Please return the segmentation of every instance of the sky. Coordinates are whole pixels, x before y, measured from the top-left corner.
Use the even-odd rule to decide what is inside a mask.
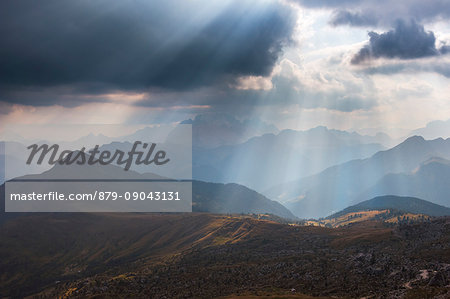
[[[99,0],[62,1],[54,0],[5,0],[0,3],[0,128],[10,124],[146,124],[178,122],[204,113],[228,113],[242,119],[257,118],[280,128],[307,129],[321,124],[332,128],[371,132],[382,131],[394,134],[399,131],[419,128],[434,120],[447,120],[450,116],[450,0],[421,1],[417,0],[394,1],[380,0],[239,0],[212,1],[192,0],[187,1]]]

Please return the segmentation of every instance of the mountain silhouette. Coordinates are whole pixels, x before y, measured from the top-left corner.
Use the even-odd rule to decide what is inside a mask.
[[[231,184],[209,183],[198,181],[194,181],[192,186],[193,190],[193,212],[206,212],[222,214],[234,213],[255,214],[267,213],[276,215],[283,218],[292,219],[296,218],[291,212],[278,202],[269,199],[253,190],[241,185],[232,183]]]
[[[356,133],[350,133],[345,131],[331,130],[324,127],[317,127],[306,131],[284,130],[277,134],[267,134],[253,138],[241,144],[217,147],[213,149],[206,149],[194,146],[193,151],[193,178],[200,180],[226,183],[231,182],[242,184],[258,191],[264,191],[268,186],[280,184],[317,173],[333,165],[359,158],[367,158],[385,148],[380,144],[376,142],[378,138],[369,136],[362,136]]]
[[[411,173],[395,173],[387,174],[374,185],[360,195],[359,198],[370,198],[376,196],[388,194],[420,197],[434,203],[446,206],[450,206],[450,161],[442,158],[431,158],[423,163]]]
[[[372,197],[360,196],[386,175],[392,173],[411,173],[425,161],[433,157],[450,158],[450,138],[445,140],[441,138],[433,140],[427,140],[419,136],[413,136],[389,150],[377,152],[371,158],[355,160],[328,168],[318,174],[288,183],[276,186],[263,193],[270,198],[275,199],[285,204],[296,216],[309,218],[314,217],[323,217],[340,210],[352,204],[365,200]],[[438,202],[444,203],[448,196]],[[428,195],[420,197],[428,199]]]

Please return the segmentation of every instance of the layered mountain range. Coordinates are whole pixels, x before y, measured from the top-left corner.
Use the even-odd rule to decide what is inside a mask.
[[[315,218],[324,217],[350,206],[377,196],[391,195],[417,197],[444,206],[449,206],[450,182],[450,139],[439,138],[427,141],[422,136],[412,136],[395,146],[390,147],[396,141],[384,134],[370,136],[319,127],[304,131],[286,130],[279,131],[274,127],[258,120],[241,121],[226,115],[213,116],[200,116],[184,122],[192,124],[193,138],[192,177],[194,181],[194,210],[217,213],[268,213],[287,218]],[[37,167],[28,166],[22,169],[15,155],[26,156],[26,146],[18,142],[8,142],[9,151],[5,154],[4,143],[0,144],[0,155],[8,161],[9,170],[7,180],[31,173],[40,178],[61,177],[61,171],[77,172],[84,178],[96,177],[96,171],[75,166],[70,169]],[[110,138],[100,134],[100,141],[105,142],[101,149],[130,147],[130,143],[126,141],[111,142]],[[416,131],[427,135],[444,130],[448,122],[436,122]],[[223,136],[223,141],[205,144],[199,140],[203,131],[209,131],[208,135]],[[140,129],[127,137],[143,138],[152,132],[158,132],[157,128]],[[160,178],[152,174],[130,171],[131,178]],[[100,174],[114,177],[114,164]],[[78,143],[84,140],[97,141],[96,135],[89,135],[74,141]],[[5,169],[5,159],[0,159],[0,166]],[[244,132],[239,131],[245,127],[252,128]]]
[[[427,140],[419,136],[413,136],[396,146],[388,150],[378,152],[369,158],[354,160],[331,167],[315,175],[270,188],[264,194],[283,203],[299,217],[324,217],[348,206],[380,195],[394,195],[415,196],[441,205],[450,206],[448,188],[450,184],[449,165],[446,159],[450,159],[450,138],[445,140],[441,138],[433,140]]]

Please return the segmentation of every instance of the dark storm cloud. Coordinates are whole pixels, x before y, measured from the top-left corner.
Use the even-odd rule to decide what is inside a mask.
[[[386,0],[332,0],[328,1],[324,0],[290,0],[308,8],[334,10],[330,23],[335,26],[341,25],[360,26],[372,26],[376,25],[391,26],[398,19],[413,19],[422,23],[443,19],[450,17],[450,0],[435,0],[431,1],[415,0],[396,1]]]
[[[439,50],[441,54],[446,54],[450,53],[450,46],[448,45],[443,45]]]
[[[36,104],[33,99],[22,98],[16,91],[28,88],[43,88],[50,89],[56,87],[74,88],[80,92],[95,93],[107,90],[138,90],[147,89],[186,90],[211,85],[244,75],[269,75],[281,52],[283,46],[289,43],[295,22],[293,14],[287,7],[277,3],[261,4],[257,1],[233,1],[228,5],[215,9],[218,4],[176,1],[133,1],[103,0],[89,1],[85,0],[73,1],[45,0],[37,1],[15,0],[0,1],[0,85],[3,91],[0,95],[0,100]],[[49,93],[41,97],[39,104],[52,104],[61,100],[60,96]]]
[[[423,26],[413,21],[410,22],[398,21],[395,29],[389,31],[381,34],[374,32],[369,32],[370,39],[368,44],[361,49],[352,59],[352,64],[357,64],[375,58],[387,58],[410,59],[420,58],[439,55],[448,51],[447,46],[440,48],[442,49],[437,49],[435,45],[436,39],[433,32],[425,30]]]
[[[86,84],[78,84],[59,86],[17,86],[13,87],[9,86],[5,87],[0,87],[0,102],[38,106],[47,106],[56,104],[68,107],[75,107],[86,103],[99,102],[105,103],[110,101],[106,98],[102,98],[102,94],[111,86],[107,86],[100,84]],[[111,93],[118,90],[107,90]]]

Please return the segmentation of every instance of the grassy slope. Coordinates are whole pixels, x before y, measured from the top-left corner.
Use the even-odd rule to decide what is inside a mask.
[[[418,198],[388,195],[386,196],[381,196],[370,199],[349,207],[326,218],[335,218],[345,214],[364,211],[375,210],[383,210],[390,209],[406,213],[419,214],[423,214],[431,216],[450,216],[450,208],[435,204]]]
[[[392,292],[413,279],[421,269],[434,269],[440,273],[439,265],[450,262],[450,220],[438,220],[420,225],[387,227],[377,222],[366,222],[351,226],[335,229],[283,225],[268,221],[260,221],[246,217],[233,217],[198,214],[159,215],[155,214],[60,214],[56,215],[37,215],[13,220],[5,224],[0,232],[1,274],[0,295],[23,295],[43,291],[43,295],[51,297],[67,295],[78,297],[109,296],[149,296],[173,298],[195,296],[206,298],[235,295],[280,294],[287,296],[292,288],[312,296],[361,296]],[[426,284],[417,286],[428,292]],[[438,287],[432,290],[442,292]]]

